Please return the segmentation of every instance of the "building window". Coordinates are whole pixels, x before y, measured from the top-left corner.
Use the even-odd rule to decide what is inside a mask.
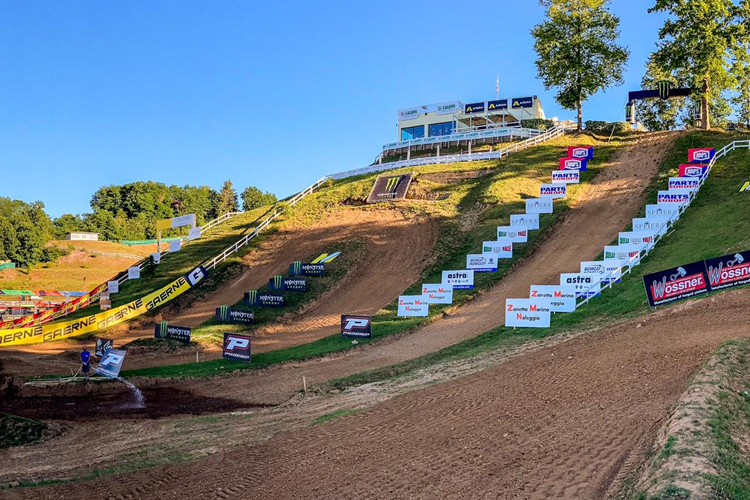
[[[448,135],[452,133],[453,129],[453,122],[442,122],[444,123],[429,124],[429,136],[432,137],[437,136]]]
[[[415,126],[413,127],[409,127],[401,129],[401,140],[404,141],[413,139],[424,138],[424,126]]]

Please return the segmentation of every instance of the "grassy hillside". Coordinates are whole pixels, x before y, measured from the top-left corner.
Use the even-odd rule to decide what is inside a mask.
[[[422,190],[440,193],[439,201],[409,200],[398,202],[399,206],[439,219],[442,228],[433,259],[416,283],[409,284],[405,293],[419,293],[422,282],[440,283],[443,269],[461,269],[465,267],[466,254],[480,252],[482,242],[496,239],[496,226],[509,224],[509,214],[525,212],[525,198],[537,197],[540,183],[549,181],[551,172],[570,145],[596,145],[596,158],[582,174],[582,184],[588,183],[604,166],[615,151],[630,141],[633,137],[619,137],[608,143],[588,135],[563,137],[500,160],[484,161],[419,167],[415,181]],[[305,199],[288,212],[289,219],[299,223],[314,224],[325,210],[334,210],[344,205],[361,204],[367,196],[377,175],[364,175],[339,181]],[[455,291],[454,305],[463,303],[501,279],[518,260],[543,239],[545,233],[564,212],[582,186],[571,186],[569,199],[555,201],[555,212],[540,217],[540,230],[531,232],[528,243],[515,245],[514,258],[502,262],[497,273],[482,273],[475,276],[475,289]],[[334,335],[309,344],[256,355],[250,367],[259,367],[282,361],[303,359],[351,348],[351,342]],[[437,317],[449,306],[430,306],[430,318],[397,318],[395,302],[373,318],[373,339],[405,331]],[[196,375],[213,372],[220,366],[224,369],[248,368],[243,363],[209,362],[133,371],[126,375]],[[428,173],[477,171],[488,170],[487,175],[459,182],[442,184],[434,182],[421,183],[420,176]],[[411,172],[415,169],[402,169],[390,173]]]

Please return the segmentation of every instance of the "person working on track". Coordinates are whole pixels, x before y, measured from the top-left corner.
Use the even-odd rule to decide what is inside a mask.
[[[90,364],[90,360],[91,354],[87,347],[83,347],[83,349],[80,355],[82,365],[81,368],[82,374],[83,372],[84,381],[89,381]]]

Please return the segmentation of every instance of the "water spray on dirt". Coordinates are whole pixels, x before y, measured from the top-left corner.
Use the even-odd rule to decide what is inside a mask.
[[[135,397],[136,403],[136,408],[145,408],[145,398],[139,388],[129,381],[119,377],[117,379],[125,384],[133,393]]]

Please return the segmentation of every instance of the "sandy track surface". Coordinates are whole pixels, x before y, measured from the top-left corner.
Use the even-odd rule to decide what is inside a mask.
[[[195,328],[214,316],[215,307],[240,301],[246,291],[265,285],[273,275],[287,272],[289,264],[346,241],[357,240],[363,242],[362,257],[358,265],[325,296],[309,306],[297,321],[253,329],[253,334],[259,336],[254,343],[254,351],[259,352],[313,341],[335,333],[342,313],[373,314],[393,300],[407,284],[417,279],[439,236],[439,223],[424,217],[415,217],[397,209],[371,208],[338,210],[327,214],[321,222],[309,227],[299,227],[283,230],[269,238],[258,251],[250,253],[244,260],[245,271],[204,299],[185,310],[174,313],[167,309],[163,317],[173,324]],[[6,374],[63,373],[75,364],[81,343],[75,340],[1,350],[0,354]],[[163,319],[161,314],[155,318],[135,321],[104,334],[107,338],[113,338],[118,345],[139,338],[153,336],[153,322]],[[193,350],[180,355],[164,356],[163,352],[141,354],[129,357],[127,367],[135,368],[157,364],[188,362],[196,358]],[[203,359],[221,356],[217,348],[215,353],[208,353]]]
[[[748,290],[739,290],[684,304],[635,320],[576,337],[567,342],[534,351],[472,375],[398,396],[365,411],[315,427],[280,433],[260,446],[239,446],[193,463],[165,466],[97,479],[88,483],[33,489],[34,498],[76,498],[81,496],[123,499],[157,498],[177,500],[189,494],[196,498],[392,498],[605,499],[615,480],[643,460],[647,445],[696,370],[721,341],[747,335],[746,320],[736,312],[750,306]],[[29,498],[29,490],[10,490],[7,498]]]

